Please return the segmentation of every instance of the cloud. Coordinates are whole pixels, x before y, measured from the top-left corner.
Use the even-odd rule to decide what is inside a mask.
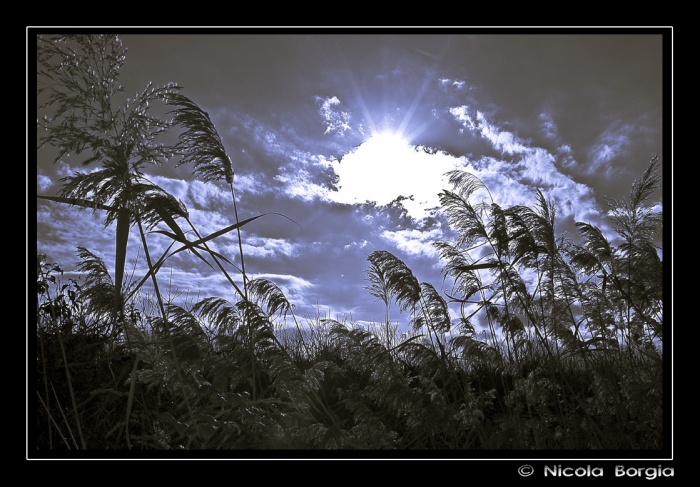
[[[304,302],[306,297],[310,291],[316,287],[314,284],[303,278],[293,275],[286,274],[260,273],[249,276],[254,279],[265,279],[270,281],[277,285],[290,303],[295,304],[300,302]]]
[[[507,131],[500,130],[497,126],[489,121],[482,112],[472,110],[466,105],[450,108],[449,112],[463,127],[472,132],[477,133],[483,138],[490,142],[492,146],[502,153],[512,154],[521,153],[527,151],[528,147],[522,143],[521,139],[512,133]]]
[[[433,258],[439,255],[432,243],[445,238],[442,230],[439,226],[428,231],[422,231],[414,229],[408,229],[396,231],[392,231],[386,230],[381,233],[381,237],[395,245],[401,251],[413,256],[423,256]]]
[[[503,206],[520,205],[532,206],[538,188],[547,197],[551,197],[557,205],[560,219],[569,217],[585,221],[600,218],[600,212],[597,207],[592,189],[588,186],[574,181],[568,176],[561,173],[557,167],[557,156],[540,147],[531,147],[511,132],[499,130],[497,126],[489,121],[483,113],[472,110],[466,105],[451,108],[450,112],[463,127],[480,135],[503,153],[515,156],[512,160],[504,160],[492,157],[483,157],[475,161],[470,161],[466,170],[481,179],[490,191],[496,203]],[[571,149],[567,144],[558,149],[561,159],[560,166],[570,166],[574,163],[571,154]],[[550,119],[545,113],[540,116],[548,130],[554,130]]]
[[[575,182],[569,177],[561,173],[554,164],[556,157],[540,147],[528,151],[515,161],[504,161],[489,156],[469,163],[465,170],[477,177],[485,184],[496,203],[504,207],[518,205],[533,206],[537,189],[541,190],[545,196],[553,199],[557,207],[559,220],[570,217],[580,220],[600,216],[592,189],[587,185]],[[486,197],[485,202],[491,202]]]
[[[285,239],[265,238],[254,235],[248,235],[243,244],[244,255],[258,257],[266,259],[277,259],[283,256],[293,257],[299,254],[299,244],[293,244]]]
[[[439,192],[450,188],[443,174],[454,169],[463,169],[480,178],[490,190],[496,203],[503,206],[522,205],[532,206],[538,188],[558,205],[560,218],[591,219],[600,214],[590,188],[561,173],[558,167],[572,164],[570,146],[563,145],[554,155],[542,147],[531,147],[512,132],[501,130],[481,112],[464,105],[449,109],[452,116],[465,128],[475,133],[503,154],[511,156],[508,160],[496,157],[483,157],[477,160],[455,157],[444,152],[409,145],[400,136],[388,134],[376,134],[338,160],[329,160],[324,157],[300,152],[292,159],[299,163],[287,166],[274,179],[284,185],[286,195],[305,201],[322,200],[354,205],[361,205],[369,202],[378,207],[397,207],[416,222],[430,216],[430,211],[439,206]],[[436,255],[433,249],[424,244],[419,235],[426,232],[403,230],[394,233],[389,228],[380,236],[411,255]],[[319,182],[319,173],[331,167],[338,179],[336,184],[338,191],[330,191]],[[543,114],[541,118],[546,127],[552,121]],[[371,220],[375,216],[369,212],[364,218]]]
[[[338,177],[338,192],[328,192],[327,196],[330,200],[346,204],[361,204],[367,202],[373,202],[380,206],[384,206],[399,202],[412,219],[421,220],[429,215],[428,211],[439,205],[438,195],[445,187],[445,173],[462,165],[460,159],[442,152],[430,153],[419,147],[410,146],[399,137],[383,136],[372,137],[338,161],[331,162]]]
[[[228,191],[216,184],[208,183],[204,183],[198,180],[195,180],[189,183],[187,196],[194,204],[195,208],[203,210],[211,210],[220,209],[221,205],[232,204],[230,189]]]
[[[542,124],[541,129],[543,135],[547,138],[556,140],[558,137],[558,133],[556,125],[551,115],[547,112],[543,112],[538,116]]]
[[[235,175],[235,179],[234,183],[237,196],[243,193],[249,195],[262,194],[271,189],[268,185],[263,182],[262,176],[251,173],[240,175]]]
[[[88,172],[82,167],[77,168],[73,168],[63,160],[59,160],[56,164],[56,172],[58,177],[62,178],[70,176],[74,171],[81,172]]]
[[[445,88],[452,87],[457,90],[461,91],[465,89],[466,82],[463,80],[454,80],[447,78],[439,78],[438,81],[441,87]]]
[[[366,248],[369,242],[366,240],[364,240],[360,242],[354,241],[349,244],[344,245],[343,249],[347,251],[347,250],[356,249],[361,249]]]
[[[519,142],[520,139],[510,132],[500,130],[494,125],[489,122],[481,112],[477,111],[476,117],[478,122],[481,135],[492,143],[494,147],[508,154],[520,153],[525,152],[528,148]]]
[[[37,190],[39,193],[43,193],[47,191],[53,184],[52,180],[48,177],[44,175],[38,175],[37,178]]]
[[[449,108],[449,113],[452,114],[459,123],[469,130],[472,131],[476,130],[477,126],[472,117],[469,113],[469,107],[465,105]]]
[[[284,168],[284,174],[276,175],[273,179],[284,185],[284,191],[286,195],[302,199],[304,201],[312,201],[318,198],[324,198],[328,192],[327,189],[317,184],[312,181],[312,175],[306,170],[302,169],[298,169],[294,171],[290,171]]]
[[[188,193],[190,188],[191,182],[177,178],[173,178],[162,176],[153,176],[149,178],[153,183],[161,188],[174,197],[179,200],[188,200]]]
[[[610,124],[600,136],[596,140],[593,145],[589,150],[588,157],[591,163],[588,169],[588,174],[597,174],[604,166],[606,173],[612,170],[610,162],[620,157],[624,157],[629,154],[632,143],[632,135],[635,130],[634,126],[626,123],[621,120],[616,120]]]
[[[349,122],[351,117],[349,112],[341,110],[338,107],[342,104],[336,96],[323,98],[317,96],[316,101],[319,106],[318,113],[323,117],[326,127],[324,134],[327,134],[335,132],[342,136],[347,131],[351,129]]]

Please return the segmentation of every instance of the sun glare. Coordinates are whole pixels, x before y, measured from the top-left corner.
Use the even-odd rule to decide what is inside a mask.
[[[391,131],[382,131],[374,134],[366,141],[361,145],[378,156],[392,158],[395,154],[399,154],[406,151],[406,149],[410,149],[409,143],[400,133]]]
[[[339,178],[339,191],[328,195],[335,201],[351,204],[373,202],[381,206],[387,205],[400,196],[407,198],[403,204],[413,218],[419,219],[426,216],[425,210],[438,205],[437,195],[443,187],[442,181],[444,173],[454,168],[457,160],[441,154],[429,154],[412,146],[400,132],[384,131],[375,133],[353,151],[334,163],[334,169]]]

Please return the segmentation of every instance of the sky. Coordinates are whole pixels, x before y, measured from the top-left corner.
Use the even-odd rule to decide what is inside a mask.
[[[439,192],[451,189],[444,173],[458,168],[481,178],[499,206],[534,205],[537,189],[557,204],[559,231],[575,233],[574,221],[593,223],[613,238],[605,198],[623,198],[655,154],[660,155],[664,174],[669,176],[671,147],[664,147],[671,121],[663,119],[664,73],[661,30],[542,31],[414,30],[409,33],[302,31],[239,33],[183,30],[173,35],[132,29],[119,37],[128,50],[119,80],[129,94],[142,91],[149,82],[161,86],[173,81],[212,118],[233,164],[237,211],[240,219],[271,213],[241,228],[246,273],[274,281],[285,293],[301,322],[319,316],[367,324],[383,320],[385,307],[366,291],[367,256],[376,250],[387,250],[403,260],[421,282],[430,282],[437,290],[449,290],[434,243],[456,237],[439,208]],[[104,229],[102,214],[37,199],[37,249],[64,268],[67,277],[75,277],[78,244],[104,258],[110,270],[114,269],[114,226]],[[192,166],[144,166],[145,176],[183,202],[200,234],[207,235],[236,222],[228,186],[194,179]],[[159,274],[160,290],[172,299],[193,301],[212,296],[236,300],[224,277],[184,251],[169,259]],[[77,170],[90,171],[68,157],[54,164],[50,148],[37,151],[37,195],[57,195],[62,179]],[[146,265],[137,231],[130,232],[127,268],[136,280],[145,273]],[[235,231],[214,239],[213,248],[239,265],[240,259]],[[171,242],[160,234],[148,235],[150,251],[159,256]],[[404,328],[409,317],[393,305],[389,317]],[[653,203],[662,209],[662,191],[656,192]]]

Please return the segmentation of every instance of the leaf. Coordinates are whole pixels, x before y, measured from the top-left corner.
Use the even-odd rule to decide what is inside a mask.
[[[157,421],[162,422],[173,425],[177,425],[180,423],[179,422],[175,420],[171,414],[167,412],[162,412],[164,413],[159,414],[157,418],[156,419]]]
[[[121,294],[123,280],[127,246],[129,233],[129,222],[130,216],[128,208],[119,208],[118,213],[116,235],[115,277],[115,286],[116,290],[115,297],[115,307],[119,306],[118,301]]]
[[[499,263],[488,263],[486,264],[476,264],[472,265],[460,266],[455,267],[456,270],[467,272],[467,271],[485,269],[491,268],[495,268],[499,266]]]
[[[227,262],[227,263],[232,264],[226,258],[217,253],[206,248],[200,247],[194,247],[183,235],[182,239],[177,235],[164,231],[160,230],[156,230],[151,233],[157,233],[165,235],[177,242],[183,243],[184,246],[174,251],[169,257],[178,253],[185,250],[189,250],[195,255],[208,265],[213,269],[212,265],[198,253],[196,249],[199,248],[200,250],[209,252],[221,258]]]
[[[216,424],[216,419],[214,419],[214,417],[207,414],[202,413],[198,413],[191,417],[193,419],[197,421],[203,421],[206,423],[212,424]]]
[[[415,340],[424,336],[424,334],[417,334],[407,339],[389,350],[390,351],[396,350],[404,346],[409,344],[414,340]]]
[[[185,240],[183,247],[179,248],[173,252],[170,256],[174,255],[185,250],[189,250],[203,261],[208,265],[213,268],[211,264],[198,253],[196,249],[199,249],[200,251],[209,253],[209,254],[218,258],[231,265],[234,265],[230,260],[221,254],[208,248],[199,246],[192,246],[192,242]],[[177,236],[169,232],[157,230],[151,233],[159,233],[167,236],[171,238],[176,242],[180,242],[180,241]]]
[[[115,207],[103,205],[99,203],[85,199],[77,198],[71,198],[55,196],[49,196],[37,195],[37,198],[53,201],[70,204],[70,205],[79,206],[86,208],[100,209],[107,211],[113,211],[116,209]]]
[[[180,228],[172,217],[163,207],[160,203],[156,201],[152,201],[151,205],[158,213],[164,223],[179,237],[178,240],[183,243],[187,241],[186,240],[184,233]]]
[[[266,213],[248,219],[238,223],[233,224],[210,235],[201,239],[191,242],[190,241],[190,245],[198,245],[206,242],[236,229],[261,217],[270,214]]]
[[[132,296],[136,293],[151,276],[153,274],[157,273],[167,257],[167,253],[174,244],[174,241],[166,250],[159,260],[149,270],[139,283],[138,283],[125,300],[125,302],[129,302]]]

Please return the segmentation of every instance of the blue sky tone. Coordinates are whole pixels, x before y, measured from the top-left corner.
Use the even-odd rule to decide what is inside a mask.
[[[500,206],[533,205],[537,189],[556,202],[560,230],[575,233],[574,221],[594,223],[612,237],[605,197],[625,197],[654,154],[665,155],[671,149],[663,146],[662,36],[659,31],[640,34],[614,32],[550,34],[525,30],[513,35],[472,33],[346,34],[285,33],[281,34],[163,34],[133,32],[119,36],[129,50],[119,79],[128,94],[142,91],[149,82],[161,86],[174,81],[184,88],[182,92],[209,113],[233,162],[238,212],[241,219],[268,212],[281,213],[299,225],[275,214],[261,218],[241,229],[246,270],[252,277],[266,277],[281,287],[301,318],[321,315],[370,322],[383,320],[384,308],[364,288],[368,254],[385,249],[405,261],[418,279],[448,290],[433,242],[455,238],[439,208],[438,192],[450,188],[443,173],[458,168],[479,176]],[[77,263],[76,246],[81,244],[102,257],[113,270],[114,228],[103,229],[101,215],[38,199],[37,204],[37,249],[71,273]],[[145,168],[147,177],[186,204],[192,221],[203,236],[235,222],[228,186],[194,180],[191,168],[173,163]],[[211,296],[235,299],[224,277],[184,251],[171,258],[159,274],[160,287],[173,298],[195,300]],[[98,165],[83,168],[69,157],[53,165],[50,148],[37,154],[37,194],[56,195],[62,178],[73,172],[96,170]],[[147,268],[137,233],[131,232],[127,267],[137,280]],[[214,240],[213,248],[239,264],[237,235],[232,232]],[[148,237],[152,252],[159,256],[171,242],[165,237],[154,233]],[[390,318],[405,324],[408,318],[393,307]],[[661,191],[654,198],[661,211]]]

